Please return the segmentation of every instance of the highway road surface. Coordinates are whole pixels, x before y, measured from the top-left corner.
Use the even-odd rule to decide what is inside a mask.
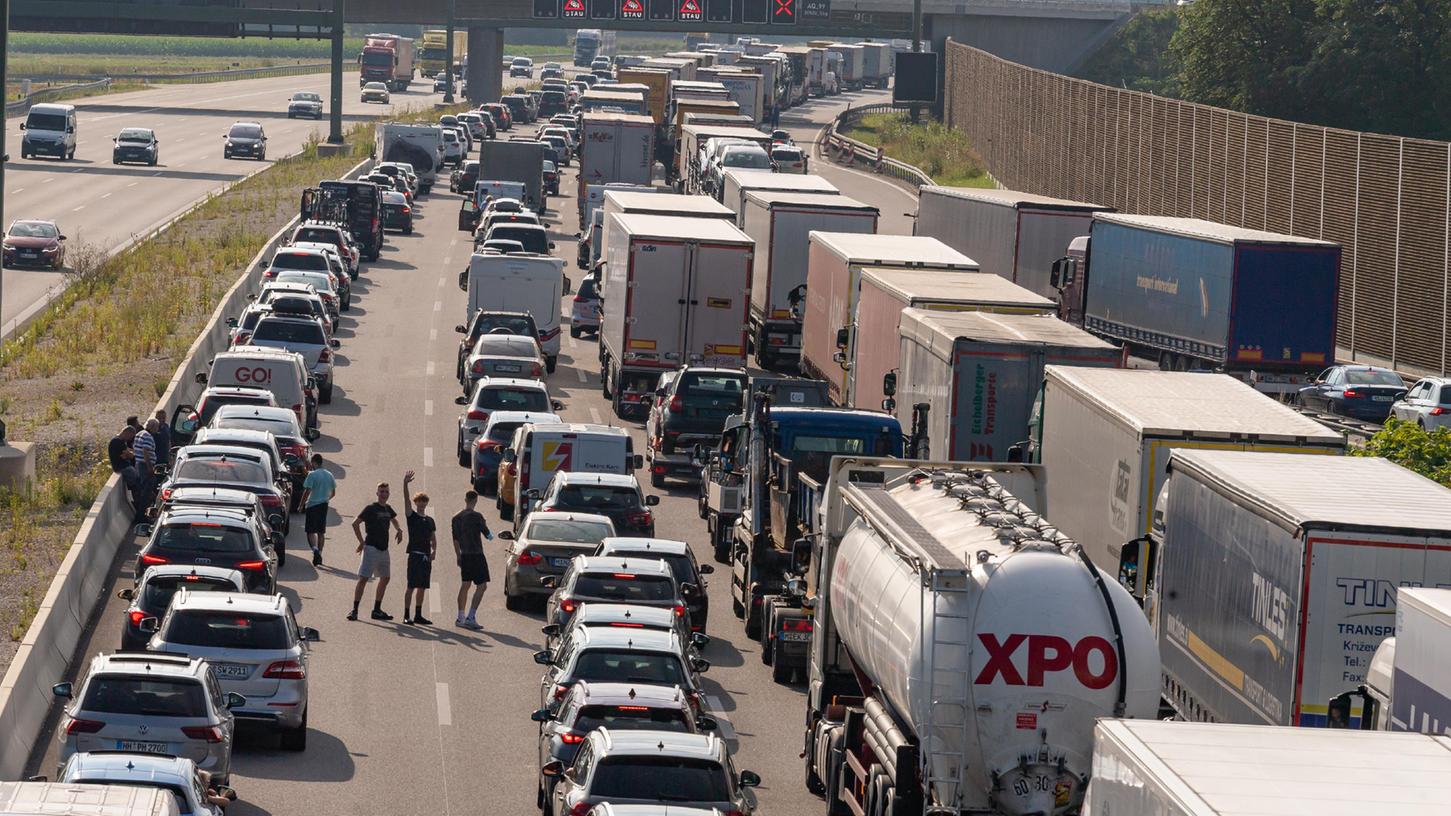
[[[535,814],[537,726],[528,717],[537,705],[540,670],[530,655],[542,646],[540,613],[506,612],[500,590],[503,562],[501,542],[486,545],[494,575],[479,616],[484,631],[473,632],[452,626],[458,581],[446,528],[469,486],[466,471],[456,464],[455,324],[463,321],[466,301],[456,281],[471,252],[468,235],[455,229],[459,198],[440,187],[422,201],[414,235],[391,236],[381,258],[355,283],[353,311],[343,316],[335,401],[323,409],[323,438],[315,444],[339,479],[335,516],[321,569],[307,562],[300,524],[295,525],[280,583],[302,624],[321,630],[311,661],[310,730],[306,754],[284,753],[270,735],[243,737],[234,756],[235,816],[276,813],[399,814]],[[759,813],[784,815],[820,811],[822,803],[804,789],[799,755],[805,707],[802,687],[775,684],[730,608],[728,571],[720,568],[709,580],[711,643],[703,654],[713,665],[705,677],[708,704],[735,752],[735,767],[760,773]],[[390,548],[396,568],[385,609],[399,618],[386,624],[369,620],[347,622],[357,557],[349,525],[382,480],[392,483],[394,509],[402,510],[401,479],[409,468],[418,472],[414,488],[431,495],[430,513],[440,522],[440,555],[426,609],[435,626],[402,625],[403,560],[398,546]],[[571,340],[566,331],[558,370],[546,380],[568,421],[618,423],[600,392],[596,343],[590,338]],[[813,167],[840,185],[844,193],[882,207],[884,230],[908,231],[912,196],[886,180],[829,166],[817,156]],[[690,541],[702,563],[712,563],[704,524],[695,513],[695,487],[670,483],[656,509],[657,535]],[[574,171],[572,167],[547,222],[573,280],[581,274],[574,267]],[[881,95],[856,94],[817,102],[791,112],[782,122],[805,144],[848,99],[860,105]],[[118,648],[123,602],[111,600],[88,641],[86,655]],[[123,547],[112,589],[129,586],[136,547]],[[57,745],[51,739],[33,772],[54,774]],[[490,500],[479,504],[491,524],[503,529]],[[643,434],[639,423],[624,423],[642,450]]]

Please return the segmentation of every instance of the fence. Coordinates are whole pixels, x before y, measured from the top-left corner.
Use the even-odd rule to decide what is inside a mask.
[[[103,78],[95,81],[41,89],[18,100],[6,103],[5,110],[6,115],[28,111],[31,106],[59,99],[70,93],[109,88],[111,82],[111,78]]]
[[[966,133],[999,182],[1011,189],[1106,204],[1128,212],[1207,219],[1244,227],[1335,241],[1343,245],[1338,328],[1342,356],[1417,373],[1446,373],[1451,346],[1447,316],[1451,301],[1451,143],[1347,131],[1267,118],[1100,85],[1015,64],[958,43],[948,43],[945,121]]]

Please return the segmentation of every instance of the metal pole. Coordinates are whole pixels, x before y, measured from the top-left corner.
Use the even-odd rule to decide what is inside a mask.
[[[345,0],[334,0],[332,29],[331,68],[331,102],[329,136],[326,141],[331,144],[342,144],[344,140],[342,128],[343,82],[343,61]]]
[[[0,0],[0,88],[8,88],[8,44],[9,0]],[[5,182],[4,165],[8,160],[6,132],[7,123],[4,107],[4,100],[0,100],[0,230],[6,226],[4,219]],[[3,337],[3,264],[0,264],[0,337]],[[0,432],[2,438],[4,432]]]
[[[912,23],[912,52],[917,53],[922,52],[922,35],[923,23],[922,0],[913,0]],[[921,105],[913,103],[910,112],[911,122],[917,125],[920,121]]]
[[[454,104],[454,79],[453,66],[455,55],[454,48],[456,0],[448,0],[448,14],[446,32],[446,48],[445,71],[446,81],[443,102],[447,104]]]

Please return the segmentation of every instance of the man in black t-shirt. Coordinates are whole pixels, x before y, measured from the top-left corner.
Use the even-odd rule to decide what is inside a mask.
[[[466,507],[451,519],[452,538],[461,576],[461,584],[457,599],[456,626],[477,630],[483,628],[476,622],[476,614],[489,578],[489,571],[483,548],[483,541],[494,539],[482,515],[474,509],[478,496],[477,492],[470,490],[465,495]],[[465,604],[468,599],[470,583],[474,585],[474,592],[465,615]]]
[[[391,524],[396,542],[402,543],[402,531],[397,519],[397,513],[387,504],[390,494],[388,482],[378,483],[376,491],[377,500],[366,507],[355,519],[352,528],[358,541],[357,551],[361,556],[352,609],[346,618],[351,621],[357,620],[359,607],[366,584],[373,577],[378,577],[379,582],[375,595],[375,602],[371,617],[375,620],[386,621],[393,620],[392,616],[382,610],[381,603],[390,579],[390,567],[388,551],[388,531]],[[414,475],[410,470],[405,477],[405,488]]]
[[[405,591],[404,624],[432,625],[432,621],[423,616],[424,596],[431,583],[431,567],[436,554],[436,527],[434,519],[424,514],[430,498],[424,493],[420,492],[413,496],[413,507],[405,513],[408,538],[406,549],[407,563],[407,587]],[[410,617],[410,604],[413,611]]]

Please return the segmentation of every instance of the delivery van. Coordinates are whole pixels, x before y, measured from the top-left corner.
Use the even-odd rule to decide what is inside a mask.
[[[197,374],[197,383],[214,387],[232,387],[262,388],[272,392],[277,405],[292,408],[305,432],[314,432],[318,425],[316,384],[308,371],[306,362],[300,354],[282,349],[256,346],[240,346],[233,349],[219,353],[212,359],[210,373]]]
[[[626,430],[618,427],[581,423],[531,424],[520,427],[516,432],[512,445],[504,454],[504,464],[514,475],[512,490],[506,491],[502,480],[499,492],[500,509],[505,518],[513,518],[517,530],[525,514],[513,512],[513,508],[528,507],[526,496],[531,491],[543,492],[556,471],[595,473],[628,474],[643,465],[642,457],[634,453],[632,439]]]
[[[546,370],[551,373],[555,371],[561,344],[561,300],[563,293],[563,260],[546,255],[476,253],[471,258],[465,287],[468,294],[467,319],[477,311],[525,311],[533,317],[538,334],[537,340],[546,359]]]

